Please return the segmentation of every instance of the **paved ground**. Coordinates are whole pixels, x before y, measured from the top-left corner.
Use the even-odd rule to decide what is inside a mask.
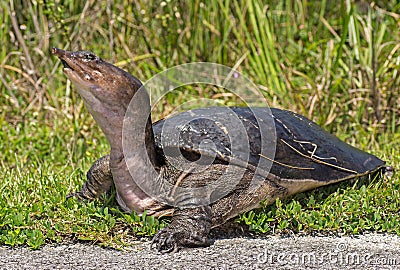
[[[149,242],[140,242],[133,247],[132,251],[119,251],[91,245],[79,244],[48,245],[37,251],[31,251],[26,248],[16,248],[0,247],[0,269],[139,269],[292,269],[400,269],[400,237],[391,235],[382,235],[373,234],[364,236],[348,237],[322,237],[300,236],[287,237],[271,236],[256,239],[246,238],[237,238],[216,240],[210,248],[185,249],[175,254],[162,255],[153,250],[149,250]]]

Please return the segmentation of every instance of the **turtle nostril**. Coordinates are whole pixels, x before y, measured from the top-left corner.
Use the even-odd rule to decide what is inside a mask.
[[[61,49],[54,47],[51,49],[51,53],[56,56],[59,57],[63,56],[65,53],[65,51]]]

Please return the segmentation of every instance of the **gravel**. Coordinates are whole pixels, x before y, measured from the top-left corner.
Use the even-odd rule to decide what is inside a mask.
[[[140,269],[278,269],[400,269],[400,237],[395,235],[369,234],[349,237],[305,236],[269,236],[261,238],[236,238],[215,240],[214,244],[207,248],[198,248],[184,249],[174,254],[161,254],[150,248],[150,242],[136,242],[129,251],[120,251],[82,243],[52,244],[47,245],[39,250],[32,251],[25,247],[12,248],[0,246],[0,269]]]

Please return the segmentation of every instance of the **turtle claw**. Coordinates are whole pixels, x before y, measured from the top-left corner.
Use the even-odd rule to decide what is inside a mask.
[[[175,212],[171,223],[165,228],[156,233],[152,240],[150,247],[156,246],[157,250],[161,253],[175,253],[182,247],[205,247],[211,244],[208,234],[211,226],[210,212],[209,207],[199,207],[197,208],[192,208],[180,210],[175,210]]]
[[[67,200],[71,198],[75,197],[79,198],[78,193],[70,193],[66,195],[65,199]]]
[[[65,198],[67,199],[65,200],[68,200],[75,197],[79,202],[89,201],[95,199],[95,197],[91,197],[86,195],[81,191],[77,192],[74,192],[67,194]]]
[[[168,227],[164,229],[159,231],[153,238],[150,247],[153,248],[155,244],[157,249],[160,253],[166,254],[164,253],[176,253],[179,249],[180,248],[179,241],[177,237],[177,234],[173,233]]]

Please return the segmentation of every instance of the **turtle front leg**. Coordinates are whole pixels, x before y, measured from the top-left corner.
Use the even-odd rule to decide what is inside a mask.
[[[71,193],[66,196],[66,200],[72,197],[76,197],[79,200],[93,200],[99,197],[103,193],[109,191],[112,185],[113,180],[109,164],[110,157],[107,155],[100,158],[96,161],[94,163],[87,173],[87,181],[83,185],[80,191],[75,193]]]
[[[211,228],[211,210],[210,206],[201,206],[201,207],[178,209],[175,210],[171,223],[165,228],[159,231],[154,237],[150,246],[156,245],[159,252],[163,253],[174,252],[178,251],[182,247],[204,247],[210,245],[210,240],[208,236]]]

